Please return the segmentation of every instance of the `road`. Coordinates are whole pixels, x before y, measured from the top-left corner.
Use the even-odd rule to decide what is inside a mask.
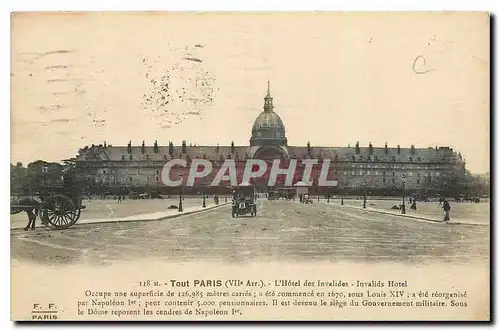
[[[77,225],[64,231],[51,231],[41,227],[34,231],[11,230],[11,255],[13,259],[53,265],[57,264],[88,263],[100,265],[109,264],[117,260],[137,260],[148,257],[164,259],[168,261],[183,261],[200,259],[227,262],[272,261],[290,261],[294,262],[318,260],[327,261],[371,262],[386,261],[408,263],[441,261],[445,262],[466,263],[473,261],[487,262],[489,258],[489,226],[458,224],[443,224],[407,219],[396,216],[379,214],[343,207],[337,204],[315,203],[307,206],[296,202],[258,200],[258,217],[231,218],[230,205],[215,210],[161,221],[89,224]]]

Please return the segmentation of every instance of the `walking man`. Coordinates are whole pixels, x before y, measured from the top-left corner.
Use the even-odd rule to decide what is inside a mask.
[[[445,199],[443,199],[443,205],[442,207],[445,213],[444,220],[445,221],[449,221],[450,219],[450,215],[449,215],[451,208],[449,202]]]

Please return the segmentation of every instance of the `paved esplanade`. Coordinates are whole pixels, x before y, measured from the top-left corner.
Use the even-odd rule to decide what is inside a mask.
[[[258,217],[231,218],[230,205],[197,214],[159,221],[88,224],[83,224],[61,231],[51,231],[44,228],[26,232],[19,230],[12,230],[12,258],[47,263],[105,263],[117,260],[151,257],[169,260],[202,259],[241,262],[253,260],[308,261],[314,260],[345,261],[388,261],[408,263],[437,260],[450,261],[485,260],[489,255],[489,227],[463,224],[444,224],[418,221],[391,215],[377,214],[340,206],[338,202],[329,204],[322,202],[305,205],[294,202],[258,200]]]

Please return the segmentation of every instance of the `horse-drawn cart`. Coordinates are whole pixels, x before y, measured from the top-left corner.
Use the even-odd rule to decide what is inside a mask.
[[[59,186],[45,186],[38,192],[32,195],[19,196],[11,197],[11,214],[16,214],[24,211],[28,214],[29,222],[25,229],[28,230],[31,223],[31,229],[35,228],[36,215],[40,217],[42,224],[53,230],[60,230],[69,228],[77,222],[80,217],[82,211],[85,207],[82,202],[79,192],[75,187]]]

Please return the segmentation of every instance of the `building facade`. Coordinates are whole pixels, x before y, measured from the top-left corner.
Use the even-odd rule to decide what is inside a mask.
[[[166,193],[179,191],[180,187],[166,187],[161,181],[161,173],[165,163],[173,159],[184,159],[187,163],[186,168],[178,167],[172,171],[172,176],[185,180],[192,159],[206,159],[212,163],[214,175],[226,159],[231,159],[237,164],[243,165],[247,159],[260,159],[270,163],[275,159],[280,159],[284,169],[291,160],[297,159],[298,169],[292,183],[300,182],[303,169],[301,160],[306,159],[316,159],[319,163],[312,171],[312,191],[322,192],[326,191],[350,194],[357,194],[361,190],[368,191],[368,194],[387,195],[401,194],[402,189],[430,194],[451,190],[465,173],[465,162],[460,154],[448,147],[411,148],[393,147],[375,147],[370,144],[362,148],[358,143],[352,147],[324,147],[312,146],[308,143],[304,146],[289,146],[287,140],[285,126],[278,114],[274,111],[273,100],[269,87],[264,100],[264,109],[255,120],[252,129],[249,146],[235,146],[233,142],[227,145],[205,146],[190,146],[184,141],[179,145],[174,145],[172,141],[166,146],[161,146],[155,141],[152,146],[147,146],[144,141],[138,146],[133,146],[131,141],[127,146],[93,145],[80,149],[76,161],[77,180],[82,183],[86,190],[96,192],[153,191]],[[197,182],[191,187],[183,186],[183,190],[226,192],[231,184],[223,181],[218,187],[208,187],[212,177],[209,176]],[[325,160],[329,160],[329,179],[337,180],[337,185],[330,187],[317,187],[320,166]],[[255,183],[262,192],[268,189],[266,182],[257,180]],[[284,176],[279,176],[275,186],[285,186]]]

